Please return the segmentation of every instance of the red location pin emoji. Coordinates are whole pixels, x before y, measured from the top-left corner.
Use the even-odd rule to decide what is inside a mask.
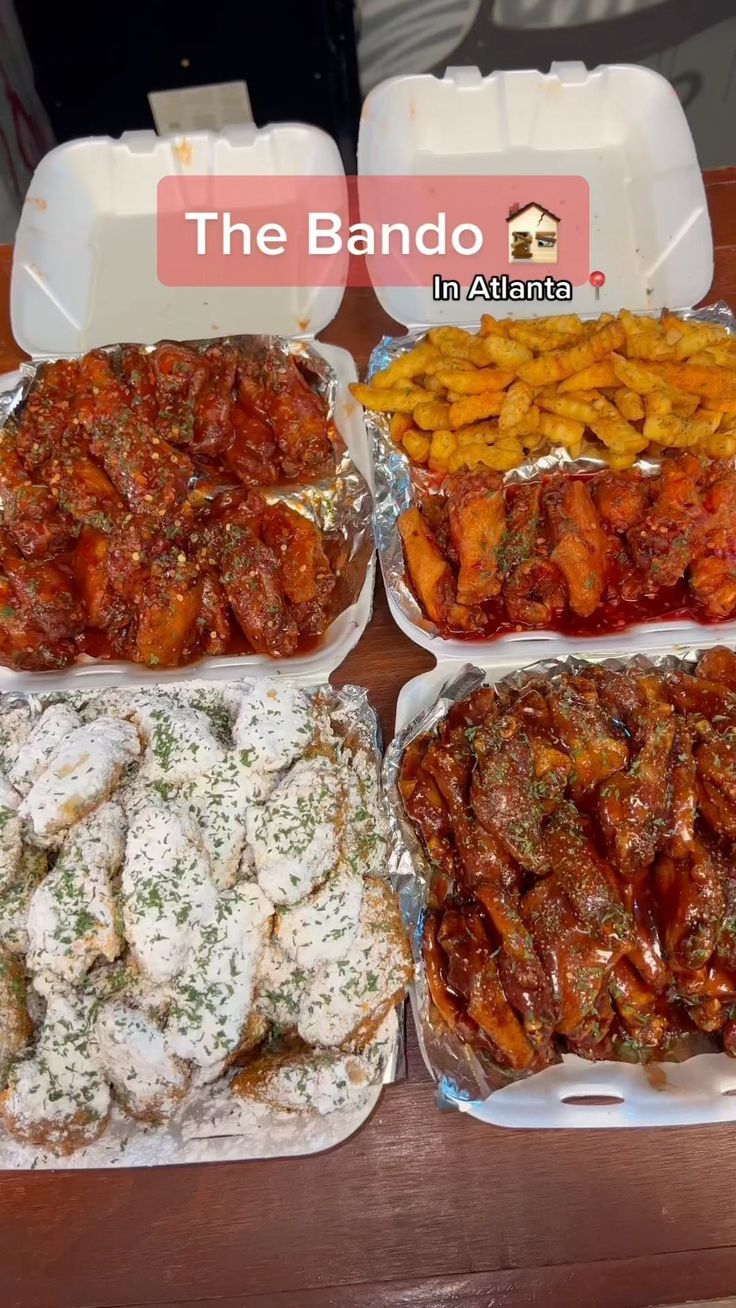
[[[606,279],[604,273],[599,270],[594,270],[589,277],[589,282],[595,289],[595,298],[598,302],[600,293],[600,289],[605,283]]]

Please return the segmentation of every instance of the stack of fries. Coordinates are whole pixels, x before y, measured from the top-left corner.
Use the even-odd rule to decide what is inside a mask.
[[[683,319],[665,309],[659,318],[641,317],[622,309],[616,318],[608,313],[585,323],[576,314],[519,321],[483,316],[478,335],[453,326],[438,327],[367,383],[350,386],[353,394],[367,409],[391,415],[390,434],[414,462],[440,474],[483,465],[502,472],[563,446],[573,458],[591,456],[604,459],[614,470],[629,467],[641,456],[691,448],[717,458],[736,454],[736,339],[721,325]]]

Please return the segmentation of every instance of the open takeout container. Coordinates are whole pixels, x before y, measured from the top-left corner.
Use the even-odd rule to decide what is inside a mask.
[[[272,334],[308,344],[323,356],[337,377],[333,419],[359,472],[371,487],[371,465],[362,413],[347,387],[358,378],[354,362],[347,350],[319,342],[315,336],[335,317],[343,300],[344,286],[171,288],[158,281],[156,263],[157,183],[166,176],[225,175],[251,176],[344,175],[337,144],[321,130],[305,124],[275,124],[259,129],[251,125],[163,138],[151,131],[129,132],[119,138],[87,138],[63,144],[46,155],[37,167],[26,197],[16,237],[11,281],[11,320],[16,341],[34,360],[80,354],[96,347],[127,342],[150,344],[162,339],[197,340],[249,334]],[[358,641],[372,614],[375,556],[371,554],[358,598],[334,620],[315,650],[279,661],[258,655],[208,657],[162,674],[124,661],[82,661],[61,672],[29,673],[0,669],[0,688],[26,690],[77,685],[82,679],[97,685],[154,683],[190,675],[221,679],[259,675],[284,675],[308,685],[326,681]]]
[[[605,269],[606,281],[597,291],[589,283],[573,288],[572,302],[470,302],[434,302],[429,286],[374,287],[384,309],[408,328],[407,337],[385,338],[372,353],[369,377],[411,346],[428,328],[448,322],[476,331],[483,312],[524,318],[572,311],[588,317],[626,307],[635,312],[656,313],[664,306],[685,311],[707,294],[713,275],[713,242],[703,180],[690,130],[676,94],[667,79],[647,68],[625,65],[602,66],[590,71],[582,63],[553,63],[546,74],[534,70],[502,71],[483,78],[477,68],[449,68],[442,80],[429,75],[394,78],[378,86],[366,99],[361,120],[358,157],[360,174],[521,175],[582,174],[589,180],[591,200],[590,269]],[[709,644],[712,628],[690,620],[661,620],[632,626],[612,636],[570,638],[553,631],[520,631],[482,640],[443,638],[423,615],[408,585],[395,521],[414,498],[407,456],[392,444],[385,418],[368,414],[374,462],[377,545],[392,615],[403,632],[439,660],[466,660],[483,667],[517,667],[543,656],[601,650],[613,653],[685,643]],[[731,327],[734,320],[724,305],[703,313]],[[736,637],[736,621],[717,626],[718,640]],[[514,272],[508,268],[483,268],[484,273]],[[555,268],[540,264],[540,275]]]
[[[574,1054],[564,1054],[562,1062],[519,1080],[509,1080],[486,1097],[475,1098],[455,1081],[456,1062],[440,1040],[443,1052],[436,1063],[424,1037],[428,1031],[423,1010],[427,1002],[421,962],[421,934],[424,904],[422,886],[430,866],[406,818],[396,783],[403,749],[416,736],[432,728],[450,706],[480,684],[492,685],[509,676],[514,685],[522,685],[528,674],[550,675],[565,670],[565,660],[552,656],[519,671],[519,662],[512,658],[477,667],[449,659],[407,683],[398,698],[395,736],[384,761],[384,783],[394,844],[392,875],[407,926],[412,935],[417,980],[411,991],[413,1015],[425,1064],[437,1083],[440,1102],[488,1124],[513,1128],[580,1128],[678,1126],[736,1120],[736,1060],[724,1052],[699,1053],[684,1061],[642,1065],[613,1061],[590,1062]],[[644,643],[637,652],[657,664],[669,655],[692,661],[710,645],[723,644],[722,638],[692,646],[648,647]],[[584,658],[621,668],[632,651],[608,648],[586,653]]]

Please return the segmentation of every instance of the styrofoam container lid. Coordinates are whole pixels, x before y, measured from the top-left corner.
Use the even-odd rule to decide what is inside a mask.
[[[29,187],[17,232],[11,281],[11,321],[17,343],[32,356],[76,354],[101,345],[127,341],[149,343],[163,338],[196,339],[251,332],[310,338],[324,328],[338,312],[344,291],[343,287],[243,288],[171,288],[158,281],[156,266],[156,205],[158,181],[169,175],[293,176],[306,175],[341,176],[344,170],[336,143],[319,128],[302,124],[277,124],[258,129],[251,125],[163,138],[150,131],[127,133],[117,140],[107,137],[87,138],[63,144],[42,158]]]
[[[504,302],[502,313],[522,317],[537,313],[598,313],[626,306],[633,311],[691,307],[707,293],[713,276],[713,242],[703,181],[688,123],[676,93],[666,78],[647,68],[631,65],[602,66],[590,71],[581,63],[552,63],[548,74],[533,70],[498,71],[484,78],[477,68],[449,68],[442,80],[430,75],[395,77],[376,87],[365,100],[359,133],[358,170],[361,175],[411,174],[582,175],[589,181],[591,197],[591,269],[605,269],[606,280],[597,300],[590,284],[573,288],[573,302]],[[471,327],[493,306],[481,299],[469,303],[435,302],[428,287],[375,287],[380,304],[393,318],[411,327],[450,322]],[[487,274],[508,270],[489,267]]]

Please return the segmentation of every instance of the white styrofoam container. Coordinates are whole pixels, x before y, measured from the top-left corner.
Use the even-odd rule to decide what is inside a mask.
[[[591,269],[605,269],[606,281],[598,297],[589,283],[573,289],[573,302],[547,302],[532,311],[538,314],[577,313],[691,307],[709,290],[713,269],[712,236],[702,176],[684,111],[670,82],[651,69],[632,65],[611,65],[589,70],[580,62],[552,63],[548,74],[533,70],[500,71],[483,78],[476,67],[448,68],[442,80],[428,74],[393,78],[376,87],[365,100],[360,125],[357,166],[360,175],[584,175],[591,191]],[[497,311],[503,316],[531,317],[526,302],[434,302],[429,287],[375,287],[380,302],[389,315],[413,329],[448,322],[476,327],[483,312]]]
[[[468,305],[433,301],[428,287],[374,287],[383,308],[414,333],[448,321],[475,331],[484,312],[525,318],[573,311],[587,317],[624,307],[640,312],[690,308],[708,292],[713,276],[713,240],[702,175],[685,113],[669,81],[651,69],[632,65],[611,65],[589,70],[581,63],[552,63],[548,74],[533,70],[501,71],[483,78],[477,68],[449,68],[442,79],[430,75],[395,77],[376,87],[366,99],[360,125],[358,164],[360,174],[488,175],[582,174],[591,188],[591,268],[606,268],[606,281],[597,300],[591,285],[574,288],[574,301],[541,303],[474,301]],[[541,657],[605,649],[616,653],[688,642],[709,643],[711,628],[686,620],[634,624],[617,636],[568,638],[554,631],[522,631],[484,640],[445,639],[403,613],[387,586],[390,611],[401,631],[440,660],[452,658],[484,667],[517,667]],[[717,627],[720,640],[736,639],[736,621]]]
[[[261,287],[173,288],[159,283],[156,270],[156,206],[158,182],[167,175],[343,175],[343,166],[335,141],[320,129],[304,124],[276,124],[259,129],[251,125],[163,138],[150,131],[125,133],[120,139],[88,138],[63,144],[42,158],[30,185],[16,236],[11,283],[11,319],[15,340],[34,359],[79,354],[98,346],[122,342],[152,343],[163,338],[186,340],[247,333],[272,334],[309,341],[330,363],[338,379],[334,419],[357,467],[371,486],[372,473],[362,412],[347,388],[358,376],[350,352],[314,339],[336,314],[344,295],[344,287]],[[335,619],[315,651],[276,661],[260,655],[208,657],[186,667],[156,672],[125,661],[83,661],[60,671],[33,673],[0,669],[0,689],[64,688],[83,680],[96,685],[158,683],[191,675],[227,680],[240,675],[283,675],[307,685],[326,681],[355,645],[371,617],[376,557],[372,555],[358,600]]]
[[[591,1062],[571,1054],[564,1055],[563,1062],[495,1091],[485,1101],[452,1100],[458,1110],[492,1125],[514,1128],[590,1128],[702,1124],[736,1119],[736,1060],[723,1052],[698,1055],[682,1063],[660,1063],[647,1067],[615,1062]],[[462,665],[455,659],[447,659],[403,685],[397,703],[395,731],[399,733],[436,701],[445,683],[459,674]],[[492,664],[482,664],[488,685],[495,683],[522,665],[511,655]],[[597,659],[620,658],[633,651],[610,645],[587,656]],[[664,647],[642,641],[635,652],[661,654]],[[422,1032],[413,988],[411,996],[416,1030]],[[722,643],[715,630],[712,639],[699,641],[699,647]],[[671,643],[664,648],[673,655],[685,650]],[[429,1072],[433,1071],[420,1035],[420,1045]],[[548,657],[541,650],[536,657]],[[602,1097],[613,1102],[598,1102]]]

